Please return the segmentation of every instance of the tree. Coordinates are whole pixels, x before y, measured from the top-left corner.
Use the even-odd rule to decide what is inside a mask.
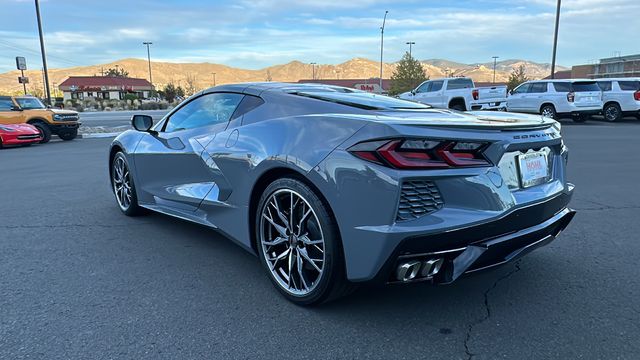
[[[510,91],[512,90],[521,84],[529,80],[530,80],[526,75],[525,66],[526,65],[522,64],[521,65],[514,69],[513,70],[509,77],[507,84],[508,90]]]
[[[186,83],[184,91],[188,97],[196,93],[198,89],[197,90],[196,83],[196,79],[194,75],[190,74],[189,73],[185,79],[185,83]]]
[[[266,75],[265,81],[267,82],[271,82],[272,80],[272,76],[270,70],[267,70]]]
[[[389,91],[389,95],[396,95],[414,89],[417,85],[426,80],[429,80],[420,62],[414,58],[407,52],[398,63],[394,72],[391,78],[391,87]]]
[[[104,75],[110,77],[126,78],[129,77],[129,73],[123,68],[116,67],[114,68],[110,68],[106,71],[105,71]]]
[[[168,83],[164,88],[161,92],[162,92],[162,96],[169,102],[173,102],[175,99],[177,95],[177,90],[174,84],[172,83]]]

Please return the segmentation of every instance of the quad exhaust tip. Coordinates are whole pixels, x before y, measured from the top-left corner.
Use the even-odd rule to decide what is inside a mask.
[[[430,259],[423,261],[410,261],[402,263],[398,266],[396,273],[397,280],[404,282],[415,280],[427,280],[433,278],[441,269],[444,262],[444,258],[437,258],[435,259]]]

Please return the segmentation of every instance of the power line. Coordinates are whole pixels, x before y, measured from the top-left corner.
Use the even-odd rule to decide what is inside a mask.
[[[40,52],[35,50],[23,47],[4,40],[0,40],[0,46],[14,50],[25,52],[35,55],[40,55]],[[86,66],[76,62],[60,57],[56,55],[52,55],[48,54],[47,57],[55,59],[60,62],[64,62],[71,65],[76,66]]]

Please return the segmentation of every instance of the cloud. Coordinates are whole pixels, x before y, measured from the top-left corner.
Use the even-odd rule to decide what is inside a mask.
[[[389,10],[385,32],[385,60],[398,60],[406,50],[406,41],[416,41],[413,52],[419,59],[442,58],[468,63],[488,61],[494,54],[503,58],[521,58],[542,62],[550,62],[556,0],[476,0],[434,1],[414,0],[393,2],[372,0],[241,0],[234,2],[213,2],[202,0],[156,2],[149,0],[111,0],[107,2],[90,2],[81,7],[69,2],[44,3],[43,10],[46,40],[51,66],[69,66],[69,62],[86,64],[112,61],[119,57],[146,57],[141,41],[153,41],[152,58],[179,61],[220,62],[232,66],[260,68],[297,59],[305,62],[338,63],[353,57],[379,58],[380,27],[384,10]],[[563,0],[559,37],[558,62],[565,66],[608,56],[614,49],[626,54],[638,51],[634,35],[640,32],[640,22],[636,19],[640,11],[640,0]],[[7,13],[16,15],[6,17],[0,27],[0,71],[11,70],[17,45],[28,49],[30,57],[39,51],[36,28],[22,20],[33,14],[32,3],[3,3]]]

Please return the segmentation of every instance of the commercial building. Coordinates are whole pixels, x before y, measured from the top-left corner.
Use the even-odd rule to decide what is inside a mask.
[[[572,78],[602,78],[625,77],[640,77],[640,54],[635,55],[621,56],[600,59],[597,64],[591,64],[572,66]]]
[[[59,88],[63,93],[64,100],[79,99],[77,100],[90,99],[110,99],[123,100],[127,94],[131,94],[135,95],[140,99],[145,99],[151,96],[153,88],[147,79],[100,76],[71,76],[60,84]]]
[[[313,80],[309,79],[304,79],[297,81],[300,83],[314,83],[331,85],[352,88],[364,91],[375,93],[385,93],[390,89],[391,79],[383,79],[382,84],[382,90],[380,87],[380,82],[379,78],[371,78],[369,79],[317,79]]]

